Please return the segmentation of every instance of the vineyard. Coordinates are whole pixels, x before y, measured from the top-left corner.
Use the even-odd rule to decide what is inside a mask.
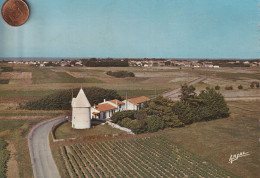
[[[85,144],[78,144],[63,146],[60,149],[61,156],[67,169],[67,174],[71,177],[233,177],[233,175],[222,168],[200,159],[188,152],[176,146],[161,136],[132,139],[126,139],[118,141],[110,141],[96,142]]]

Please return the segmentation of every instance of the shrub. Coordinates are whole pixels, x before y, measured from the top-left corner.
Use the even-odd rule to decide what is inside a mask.
[[[146,132],[145,131],[144,122],[143,122],[139,120],[132,120],[130,124],[130,129],[131,129],[133,133],[138,134]]]
[[[207,85],[206,90],[210,90],[210,86],[209,88]]]
[[[131,119],[127,117],[128,118],[125,118],[117,123],[119,124],[119,125],[123,127],[130,128],[131,127],[131,123],[132,119]]]
[[[195,87],[191,86],[193,85],[187,86],[189,85],[185,84],[181,86],[181,98],[179,98],[183,101],[186,101],[187,100],[195,97],[196,95],[195,91]]]
[[[143,120],[147,118],[147,113],[143,110],[139,110],[134,113],[134,118],[138,120]]]
[[[239,90],[243,89],[243,86],[240,84],[238,87]]]
[[[254,87],[254,83],[253,82],[250,84],[250,88],[253,89]]]
[[[155,116],[151,116],[147,117],[146,121],[145,119],[146,123],[146,128],[148,132],[155,132],[164,128],[164,122],[160,117],[153,115]]]
[[[259,83],[257,81],[256,86],[256,88],[259,88]]]
[[[227,86],[226,85],[225,90],[233,90],[233,86]]]
[[[131,118],[129,119],[133,120],[135,119],[134,114],[135,116],[136,111],[129,110],[127,111],[123,111],[114,113],[111,118],[111,119],[114,123],[118,123],[124,119],[127,118]]]
[[[220,86],[216,85],[218,86],[215,86],[215,90],[220,90]]]

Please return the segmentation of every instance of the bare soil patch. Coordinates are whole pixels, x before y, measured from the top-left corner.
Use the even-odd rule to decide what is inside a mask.
[[[30,72],[5,72],[3,73],[2,73],[0,78],[3,79],[13,79],[18,80],[27,79],[31,79],[32,77],[32,73]]]
[[[78,78],[82,78],[86,77],[83,73],[79,72],[73,72],[67,71],[65,72],[73,77]]]
[[[16,150],[14,145],[12,144],[14,143],[8,142],[7,150],[10,151],[10,158],[7,163],[7,178],[17,178],[19,177],[19,173],[18,164],[15,158],[16,154]]]

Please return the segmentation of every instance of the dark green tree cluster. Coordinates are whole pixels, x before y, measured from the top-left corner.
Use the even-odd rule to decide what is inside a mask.
[[[205,121],[228,117],[229,115],[229,108],[228,108],[223,96],[220,93],[213,89],[208,89],[210,90],[203,91],[198,95],[194,95],[192,86],[184,88],[183,88],[182,92],[181,101],[177,102],[174,106],[174,112],[178,115],[178,119],[185,124],[190,124],[194,122]]]
[[[125,111],[114,113],[112,117],[111,118],[113,122],[118,124],[123,127],[125,127],[131,129],[134,133],[138,134],[146,132],[155,132],[165,127],[165,125],[162,119],[159,117],[155,115],[150,115],[152,116],[147,115],[145,111],[141,110],[137,111]]]
[[[69,110],[71,107],[72,93],[74,98],[75,97],[76,97],[79,91],[79,88],[71,90],[62,90],[55,93],[36,100],[31,100],[24,104],[19,105],[22,109],[37,110]],[[104,99],[109,100],[115,99],[122,100],[121,96],[114,90],[105,89],[96,87],[91,87],[87,88],[83,88],[84,91],[91,105],[97,104],[102,102]]]
[[[129,67],[128,61],[126,60],[109,59],[100,59],[93,58],[89,59],[82,59],[82,62],[84,66],[91,67]]]
[[[117,78],[133,77],[135,77],[135,74],[133,72],[123,71],[118,71],[112,72],[114,71],[110,71],[106,72],[106,74]]]
[[[193,86],[183,85],[182,90],[181,100],[175,103],[160,96],[152,100],[145,106],[141,110],[137,111],[129,111],[117,112],[111,117],[112,121],[124,127],[131,129],[134,133],[155,132],[164,128],[175,127],[179,127],[197,122],[204,121],[208,121],[216,119],[228,117],[229,115],[229,110],[223,96],[218,92],[211,88],[205,91],[199,92],[201,94],[197,95]]]
[[[174,113],[173,111],[173,107],[174,103],[171,101],[166,99],[161,96],[158,96],[158,97],[152,100],[145,106],[142,109],[138,111],[124,111],[115,113],[111,118],[113,122],[117,123],[121,126],[126,127],[130,129],[135,133],[140,134],[138,133],[151,132],[155,132],[164,128],[169,127],[178,127],[183,126],[183,124]]]
[[[9,152],[6,148],[7,144],[7,142],[1,139],[0,140],[0,177],[2,178],[2,177],[4,178],[8,176],[6,176],[7,162],[9,158]]]

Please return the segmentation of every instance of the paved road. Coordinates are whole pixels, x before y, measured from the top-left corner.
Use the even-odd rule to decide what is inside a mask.
[[[163,97],[171,97],[169,98],[173,97],[177,97],[178,96],[181,89],[182,88],[178,88],[178,89],[173,90],[167,93],[163,94]],[[199,75],[200,78],[193,81],[188,84],[188,86],[193,85],[197,83],[206,79],[208,77],[201,75]]]
[[[59,117],[61,118],[56,118],[51,120],[45,121],[37,125],[33,128],[29,134],[28,138],[28,142],[30,154],[32,165],[33,170],[34,178],[59,178],[60,176],[56,165],[53,159],[49,143],[49,134],[53,126],[53,125],[62,120],[65,120],[65,117]]]

